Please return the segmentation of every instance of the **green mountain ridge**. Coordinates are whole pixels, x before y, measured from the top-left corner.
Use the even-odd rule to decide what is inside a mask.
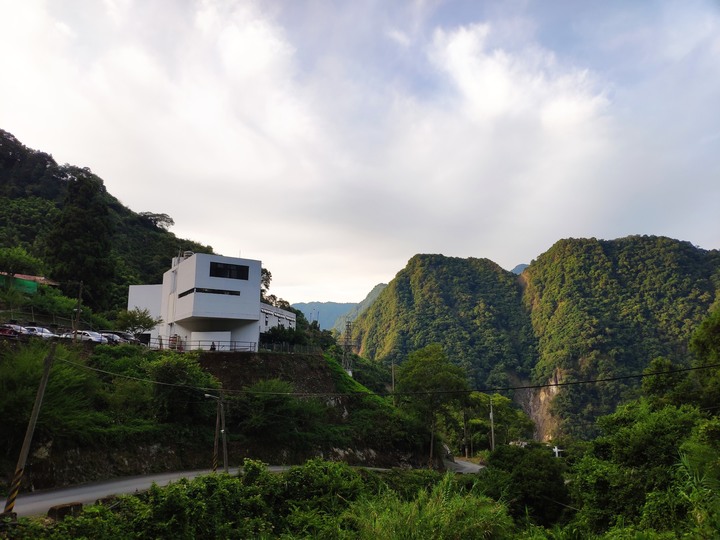
[[[687,345],[691,332],[707,314],[720,292],[720,252],[698,249],[688,242],[653,236],[632,236],[614,240],[562,239],[535,260],[518,276],[485,259],[446,257],[442,255],[415,255],[355,323],[353,336],[360,344],[360,355],[388,364],[402,362],[408,353],[432,343],[440,343],[456,364],[464,367],[474,388],[482,390],[516,387],[519,381],[537,384],[615,378],[639,374],[654,358],[663,357],[685,366],[690,360]],[[562,432],[588,436],[598,415],[611,413],[619,402],[634,396],[637,378],[596,384],[566,386],[540,413],[559,417]]]
[[[593,385],[570,385],[550,394],[538,389],[524,405],[529,413],[557,418],[554,429],[566,433],[591,436],[595,418],[613,411],[618,403],[636,396],[637,378],[617,379],[637,375],[656,358],[662,357],[682,366],[692,361],[688,348],[690,334],[718,299],[720,288],[720,251],[699,249],[688,242],[655,236],[631,236],[614,240],[562,239],[516,274],[487,259],[447,257],[437,254],[416,254],[387,286],[377,285],[364,301],[336,319],[336,328],[343,333],[345,318],[354,319],[352,337],[363,357],[389,365],[402,363],[408,354],[432,343],[440,343],[452,361],[464,368],[475,390],[502,390],[522,385],[618,378]],[[212,252],[212,248],[178,237],[167,230],[173,220],[164,214],[132,211],[107,192],[103,181],[86,168],[57,164],[50,154],[28,149],[12,135],[0,129],[0,248],[20,247],[42,261],[51,261],[63,237],[56,224],[73,216],[68,207],[78,202],[76,214],[92,212],[109,233],[88,260],[101,258],[113,270],[105,282],[96,282],[94,291],[87,281],[83,290],[89,302],[105,295],[108,311],[125,306],[129,284],[159,282],[171,258],[181,251]],[[74,277],[70,268],[61,284],[67,288]],[[64,291],[69,297],[77,296],[77,289]],[[82,249],[88,241],[72,239]],[[71,199],[74,192],[89,200]]]

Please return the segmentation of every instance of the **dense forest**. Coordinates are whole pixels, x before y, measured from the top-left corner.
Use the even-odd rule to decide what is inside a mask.
[[[127,288],[129,284],[159,283],[172,258],[184,250],[211,253],[213,248],[177,237],[167,229],[174,223],[170,216],[156,212],[134,212],[108,193],[102,180],[88,169],[69,165],[58,165],[49,154],[27,148],[8,132],[0,130],[0,248],[20,248],[42,263],[37,270],[58,282],[66,296],[77,297],[81,280],[84,303],[98,311],[117,310],[127,304]]]
[[[596,434],[595,418],[612,412],[620,402],[637,396],[638,378],[622,378],[638,374],[654,360],[660,358],[686,365],[693,359],[686,346],[692,331],[706,315],[720,293],[720,252],[700,250],[689,243],[662,237],[636,236],[616,240],[576,239],[561,240],[531,263],[519,277],[487,260],[454,258],[437,255],[415,255],[356,322],[353,335],[360,343],[360,355],[388,364],[401,363],[410,351],[435,343],[441,343],[453,361],[465,369],[474,388],[483,391],[550,382],[568,383],[557,395],[549,412],[561,419],[560,432],[586,437]],[[613,378],[600,384],[587,385],[571,384],[577,381]]]

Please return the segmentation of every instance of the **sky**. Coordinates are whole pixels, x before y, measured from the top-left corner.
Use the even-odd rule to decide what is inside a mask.
[[[713,0],[579,2],[571,0],[333,0],[0,0],[0,126],[31,148],[50,153],[58,163],[90,168],[124,205],[137,212],[168,213],[174,220],[174,234],[212,246],[217,254],[260,260],[273,276],[270,292],[292,303],[317,301],[360,302],[377,283],[388,283],[418,252],[490,259],[506,269],[534,260],[561,238],[616,238],[637,234],[660,235],[688,241],[704,249],[720,249],[720,2]]]

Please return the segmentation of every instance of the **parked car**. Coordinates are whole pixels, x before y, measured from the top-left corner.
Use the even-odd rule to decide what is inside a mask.
[[[28,340],[28,333],[24,328],[17,325],[11,324],[2,324],[0,327],[0,337],[5,339],[20,340]]]
[[[121,338],[124,342],[136,344],[141,344],[140,340],[133,335],[127,332],[112,330],[102,330],[99,332],[107,337],[107,334],[113,334]]]
[[[29,333],[30,337],[38,337],[44,339],[54,339],[60,337],[45,327],[29,326],[25,327]]]
[[[2,325],[3,326],[11,329],[21,335],[25,335],[29,334],[28,330],[24,327],[16,324],[11,323],[7,323]]]
[[[116,334],[108,332],[100,332],[100,335],[106,339],[109,344],[117,344],[128,343],[128,341],[121,337]]]
[[[75,335],[78,341],[87,341],[91,342],[107,344],[108,340],[99,333],[94,331],[84,330],[79,330],[76,332],[69,332],[65,333],[60,336],[63,339],[75,339]]]

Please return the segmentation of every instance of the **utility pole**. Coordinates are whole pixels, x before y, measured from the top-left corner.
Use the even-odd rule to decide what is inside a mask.
[[[205,393],[203,397],[214,399],[218,401],[218,416],[216,416],[216,429],[214,449],[213,460],[214,466],[213,470],[217,470],[216,469],[218,438],[218,417],[220,424],[220,434],[222,435],[223,455],[224,470],[227,475],[229,473],[227,443],[225,423],[225,415],[223,393],[221,389],[219,392],[219,396],[220,397]]]
[[[212,471],[217,472],[218,462],[219,438],[221,427],[220,403],[219,400],[216,409],[216,423],[214,439],[214,444],[212,462]]]
[[[466,459],[470,457],[469,449],[468,428],[468,416],[467,409],[463,406],[463,424],[464,450],[464,454]]]
[[[351,333],[352,327],[350,319],[346,320],[346,325],[343,343],[343,361],[342,359],[343,367],[348,374],[348,375],[352,376],[352,348]]]
[[[229,474],[228,465],[228,459],[227,440],[226,433],[225,416],[225,412],[223,394],[222,390],[220,390],[219,395],[220,410],[221,420],[221,429],[223,449],[223,454],[224,470],[226,474]]]
[[[73,323],[73,342],[77,341],[77,333],[79,329],[80,318],[81,314],[82,295],[83,287],[83,281],[80,281],[79,286],[79,291],[77,300],[76,309],[75,319]]]
[[[18,495],[22,478],[34,431],[39,414],[41,406],[54,358],[56,344],[53,343],[49,352],[45,359],[43,373],[37,393],[35,401],[22,446],[6,503],[4,513],[12,513],[14,508],[15,502]]]
[[[392,387],[393,401],[393,405],[397,407],[395,392],[395,363],[394,356],[391,361],[391,381]]]
[[[492,403],[492,395],[490,395],[490,415],[489,415],[491,427],[491,451],[495,451],[495,445],[494,424],[493,410]]]

